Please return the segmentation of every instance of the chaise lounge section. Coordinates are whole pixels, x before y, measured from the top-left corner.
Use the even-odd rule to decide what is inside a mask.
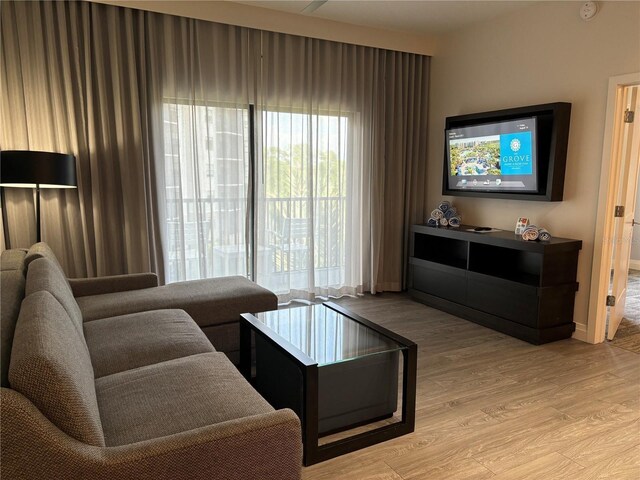
[[[139,311],[87,319],[55,258],[43,243],[27,252],[16,250],[2,252],[2,305],[1,474],[3,478],[72,478],[113,479],[122,478],[257,479],[261,478],[300,479],[302,453],[300,421],[290,409],[275,411],[238,372],[225,353],[218,351],[184,309],[151,310],[155,306],[147,299]],[[143,286],[136,291],[152,290],[145,275],[114,282]],[[85,294],[90,287],[95,297],[120,293],[96,294],[96,284],[85,286]],[[209,308],[208,316],[217,316],[217,310]],[[230,301],[241,307],[239,296]],[[231,316],[230,308],[219,310]],[[224,303],[221,295],[215,302]]]
[[[259,312],[277,309],[277,296],[272,292],[240,276],[178,282],[163,286],[158,286],[158,277],[152,273],[145,273],[84,279],[69,279],[68,283],[72,290],[85,322],[103,318],[152,310],[177,308],[185,310],[207,336],[216,349],[225,353],[237,365],[239,358],[239,314],[247,312]],[[41,258],[48,258],[62,271],[57,259],[47,244],[40,242],[31,247],[26,258],[27,266],[31,261]]]

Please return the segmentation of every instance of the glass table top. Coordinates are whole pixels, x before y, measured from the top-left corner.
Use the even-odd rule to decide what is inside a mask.
[[[259,313],[254,315],[257,319],[308,356],[318,363],[319,367],[355,359],[370,355],[401,350],[403,346],[382,334],[324,305],[319,304],[307,306]]]

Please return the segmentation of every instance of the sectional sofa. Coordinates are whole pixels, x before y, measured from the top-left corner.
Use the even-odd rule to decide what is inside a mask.
[[[217,331],[225,338],[218,344],[229,347],[232,358],[238,346],[233,332],[240,312],[276,308],[275,295],[242,278],[189,282],[159,287],[154,275],[119,276],[93,280],[68,280],[50,249],[40,242],[28,250],[4,250],[1,261],[2,328],[0,476],[13,479],[247,479],[300,479],[302,454],[300,421],[290,409],[274,410],[238,372],[226,353],[215,347]]]

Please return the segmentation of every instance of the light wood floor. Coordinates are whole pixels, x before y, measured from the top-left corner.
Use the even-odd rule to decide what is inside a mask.
[[[591,345],[575,340],[566,340],[541,346],[532,345],[419,304],[403,294],[385,294],[361,299],[344,298],[337,302],[413,340],[419,345],[416,432],[408,435],[304,469],[303,479],[384,479],[469,480],[476,479],[515,480],[640,479],[640,355],[608,344]]]

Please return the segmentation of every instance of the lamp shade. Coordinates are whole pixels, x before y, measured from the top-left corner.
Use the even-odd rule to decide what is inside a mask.
[[[75,188],[77,184],[75,164],[75,159],[74,155],[49,152],[9,150],[0,152],[0,186],[7,187],[36,188]]]

